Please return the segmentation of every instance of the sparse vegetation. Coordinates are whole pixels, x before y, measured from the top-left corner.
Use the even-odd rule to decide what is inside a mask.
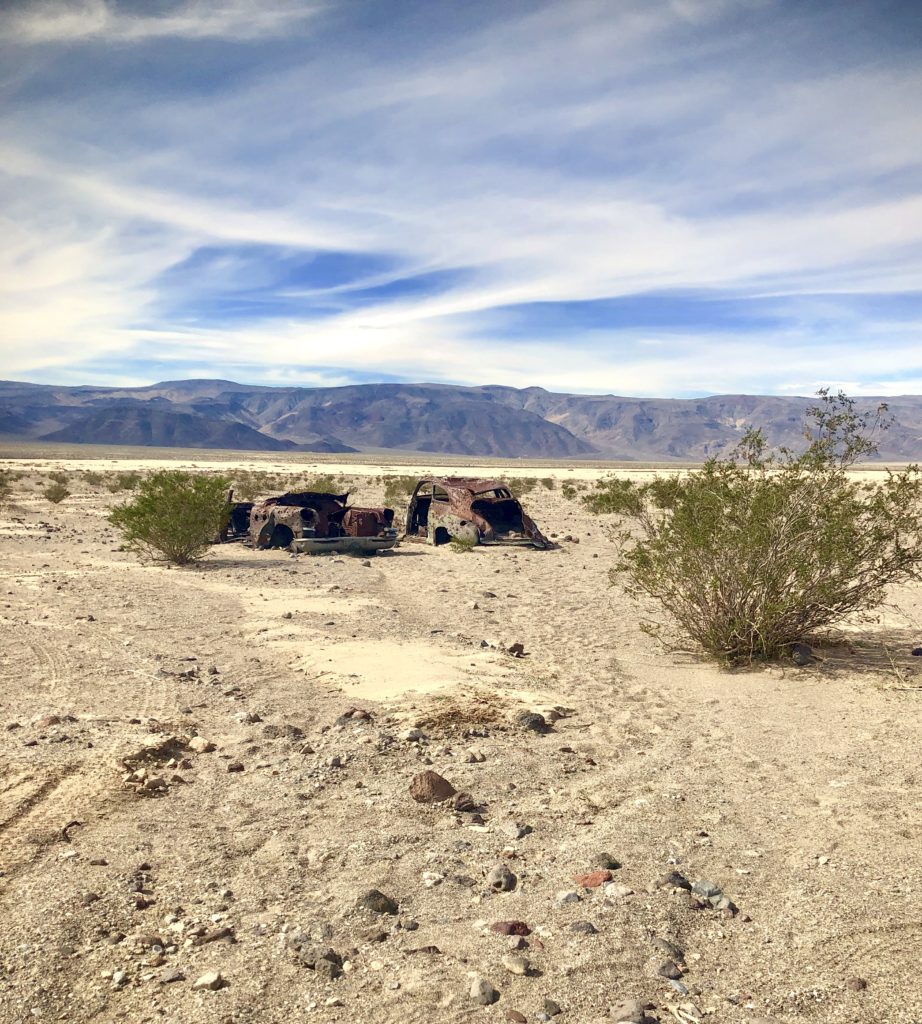
[[[13,474],[6,470],[0,470],[0,506],[7,504],[12,492]]]
[[[524,477],[515,479],[510,482],[510,489],[514,497],[521,499],[530,493],[537,487],[539,482],[537,478],[533,477]]]
[[[52,471],[47,474],[49,480],[56,484],[66,485],[68,481],[68,475],[61,471]]]
[[[548,490],[554,490],[556,486],[556,479],[549,477],[544,477],[546,478],[541,478],[540,482],[543,487]]]
[[[275,480],[267,472],[261,471],[240,470],[235,473],[232,483],[235,499],[239,501],[253,501],[259,497],[267,495],[272,491],[272,484]]]
[[[449,545],[454,552],[459,553],[463,553],[472,552],[478,545],[477,539],[471,536],[465,535],[454,536],[449,540]]]
[[[53,482],[46,487],[43,491],[43,496],[51,503],[58,504],[65,500],[71,493],[63,482]]]
[[[880,605],[888,585],[922,577],[922,477],[917,467],[889,473],[881,484],[862,484],[847,474],[857,461],[877,452],[876,433],[888,425],[882,420],[885,405],[872,414],[858,415],[852,398],[822,390],[819,404],[811,409],[806,449],[799,454],[787,449],[770,453],[761,430],[749,430],[731,457],[709,459],[700,470],[641,483],[608,477],[583,499],[592,512],[617,514],[620,559],[612,573],[636,596],[652,599],[669,613],[684,634],[707,653],[731,663],[773,658],[850,614]]]
[[[122,532],[127,549],[148,557],[161,557],[174,564],[185,565],[201,558],[223,529],[229,513],[227,498],[230,481],[226,478],[172,470],[156,472],[139,485],[137,495],[129,502],[113,510],[108,520]]]
[[[134,472],[121,472],[113,475],[109,480],[107,484],[107,489],[113,493],[136,489],[142,481],[142,477],[140,473]]]
[[[576,498],[578,491],[574,484],[569,481],[565,481],[561,487],[561,493],[564,498],[568,500],[572,500]]]
[[[105,475],[96,471],[88,470],[82,473],[83,478],[86,483],[92,487],[101,487],[105,482]]]
[[[399,476],[387,476],[383,478],[385,483],[383,500],[386,507],[397,509],[405,509],[409,505],[409,500],[419,479],[414,476],[401,475]]]

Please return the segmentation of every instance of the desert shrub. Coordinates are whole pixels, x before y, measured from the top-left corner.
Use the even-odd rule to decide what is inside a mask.
[[[549,477],[544,477],[546,478],[541,478],[540,482],[543,487],[548,490],[554,490],[556,486],[556,479]]]
[[[110,513],[109,520],[123,535],[127,549],[149,557],[161,557],[174,564],[182,565],[199,560],[220,534],[226,523],[230,507],[226,497],[231,482],[223,477],[189,473],[177,470],[167,470],[154,473],[139,485],[136,496]]]
[[[105,481],[105,475],[99,472],[90,470],[91,471],[85,471],[81,474],[86,483],[93,487],[100,487]]]
[[[53,482],[46,487],[43,492],[43,496],[49,501],[55,504],[58,504],[68,497],[71,493],[63,483],[59,482]]]
[[[300,491],[311,491],[321,493],[342,493],[343,489],[343,482],[340,478],[327,474],[322,474],[316,477],[307,479],[290,489]]]
[[[565,481],[561,487],[561,492],[563,497],[568,500],[573,500],[577,495],[578,491],[574,484],[569,481]]]
[[[472,552],[478,545],[478,540],[474,537],[466,535],[452,536],[449,542],[450,549],[456,553],[465,553]]]
[[[253,501],[258,497],[267,495],[277,489],[272,486],[276,481],[267,473],[263,471],[254,471],[242,470],[235,473],[233,480],[234,497],[240,501]],[[287,489],[282,486],[281,490]]]
[[[49,480],[56,484],[66,485],[68,478],[67,474],[61,471],[52,471],[47,474]]]
[[[383,501],[386,507],[396,508],[408,506],[410,498],[418,482],[418,478],[414,476],[398,475],[400,476],[388,476],[384,477],[385,484]]]
[[[8,501],[12,492],[13,474],[6,470],[0,470],[0,507]]]
[[[700,470],[641,483],[607,477],[583,500],[592,512],[617,514],[620,558],[611,575],[636,596],[658,602],[676,622],[681,632],[706,652],[730,663],[773,658],[850,614],[878,606],[888,585],[922,577],[922,478],[917,467],[887,474],[880,484],[861,483],[847,474],[857,461],[877,452],[876,431],[885,428],[882,405],[874,414],[858,415],[852,399],[822,390],[819,404],[810,410],[806,449],[798,454],[786,448],[770,453],[761,430],[750,430],[730,457],[708,459]]]
[[[137,488],[141,482],[142,478],[140,473],[135,472],[121,472],[113,475],[107,484],[107,488],[110,492],[115,493],[122,491],[133,490]]]
[[[533,491],[539,483],[538,479],[534,477],[522,477],[510,481],[510,489],[514,497],[521,499]]]

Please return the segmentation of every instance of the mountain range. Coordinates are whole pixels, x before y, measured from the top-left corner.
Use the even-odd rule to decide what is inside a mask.
[[[3,439],[246,450],[343,452],[382,449],[475,456],[542,459],[697,460],[732,449],[749,425],[762,426],[771,445],[802,446],[806,411],[816,399],[799,397],[723,395],[694,399],[657,399],[553,393],[537,387],[474,386],[380,383],[316,388],[245,385],[223,380],[178,380],[141,387],[60,386],[0,381],[0,435]],[[880,457],[894,461],[922,460],[922,395],[886,399],[893,423],[880,439]],[[867,397],[859,405],[872,411],[881,400]]]

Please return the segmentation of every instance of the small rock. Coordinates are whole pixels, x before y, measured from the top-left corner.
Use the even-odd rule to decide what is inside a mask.
[[[676,871],[672,871],[659,879],[656,883],[656,888],[679,888],[691,892],[692,886],[688,879],[680,873]]]
[[[598,933],[598,929],[589,921],[582,920],[571,923],[570,929],[573,933],[592,935]]]
[[[592,866],[600,869],[612,871],[619,870],[622,866],[620,862],[609,854],[604,852],[597,855],[592,862]]]
[[[424,733],[419,728],[409,728],[400,734],[401,739],[408,742],[415,742],[425,739]]]
[[[504,920],[495,922],[490,925],[490,931],[500,935],[511,936],[527,936],[531,934],[531,928],[524,922],[516,920]]]
[[[316,974],[330,980],[337,978],[342,972],[340,964],[334,961],[326,959],[321,959],[316,962],[314,966],[315,975]]]
[[[499,997],[499,993],[489,981],[478,976],[474,978],[469,991],[470,998],[476,1003],[480,1005],[490,1005],[498,1001]]]
[[[527,1024],[527,1017],[519,1011],[512,1009],[506,1011],[506,1019],[515,1023],[516,1024]]]
[[[159,980],[161,984],[169,984],[184,981],[186,976],[181,970],[172,970],[161,976]]]
[[[685,961],[685,955],[683,950],[672,942],[655,936],[652,940],[652,944],[671,959],[677,963],[681,963]]]
[[[535,712],[522,712],[516,718],[516,722],[519,726],[527,731],[543,734],[548,731],[548,725],[543,715]]]
[[[626,1000],[612,1007],[611,1012],[612,1020],[621,1024],[644,1024],[645,1020],[645,1011],[644,1006],[639,1000]]]
[[[681,978],[683,971],[671,960],[665,960],[657,967],[657,974],[662,977],[669,979],[676,979]]]
[[[802,643],[796,643],[792,646],[791,657],[795,665],[802,667],[811,663],[814,657],[812,649],[808,644]]]
[[[214,751],[217,747],[214,743],[207,740],[204,737],[196,735],[191,738],[188,743],[188,747],[196,753],[206,753]]]
[[[584,888],[596,888],[601,886],[605,883],[611,881],[612,877],[611,870],[599,870],[583,874],[573,875],[573,881],[577,884]]]
[[[610,898],[623,898],[634,895],[634,890],[626,885],[612,882],[605,885],[604,888],[605,895]]]
[[[290,620],[293,618],[293,614],[291,611],[287,611],[283,613],[281,617],[286,620]]]
[[[578,892],[570,890],[566,890],[558,893],[556,897],[556,903],[559,905],[567,905],[565,904],[580,902],[581,898]]]
[[[472,812],[476,810],[478,805],[473,796],[467,792],[459,792],[454,795],[451,802],[451,806],[456,810],[460,812]]]
[[[532,826],[512,821],[506,821],[499,826],[499,830],[508,837],[514,840],[518,840],[523,838],[533,832]]]
[[[558,1016],[562,1012],[562,1007],[554,1000],[549,998],[545,998],[543,1004],[543,1011],[550,1017]]]
[[[692,885],[691,890],[695,893],[706,898],[717,897],[722,896],[722,891],[721,887],[712,882],[705,880],[699,880]]]
[[[239,761],[233,761],[227,764],[227,773],[240,773],[244,772],[245,768],[243,763]]]
[[[210,971],[200,976],[193,984],[193,989],[198,990],[217,990],[223,987],[226,983],[220,972]]]
[[[517,882],[517,876],[504,864],[500,864],[493,868],[488,875],[486,880],[491,889],[495,891],[509,892],[515,889]]]
[[[422,803],[437,803],[452,798],[457,792],[454,786],[439,774],[431,770],[426,770],[413,777],[410,784],[409,791],[412,798],[416,801]]]
[[[526,957],[518,955],[510,955],[503,958],[502,963],[506,970],[513,974],[520,976],[526,976],[530,968],[530,963]]]
[[[359,907],[380,914],[397,915],[399,908],[397,902],[382,893],[376,889],[372,889],[360,896],[357,902]]]
[[[852,991],[864,991],[867,987],[867,982],[862,978],[856,976],[848,979],[846,982],[846,988]]]

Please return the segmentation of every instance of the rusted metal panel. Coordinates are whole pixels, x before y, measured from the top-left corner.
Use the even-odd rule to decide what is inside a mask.
[[[513,495],[508,485],[499,480],[455,477],[425,477],[418,482],[408,508],[406,534],[409,539],[423,539],[436,546],[455,538],[466,538],[482,544],[526,545],[546,549],[552,546]]]
[[[386,548],[396,543],[397,533],[393,528],[393,510],[384,508],[362,508],[348,505],[348,493],[339,495],[317,492],[290,492],[253,503],[239,503],[232,506],[226,539],[242,539],[255,548],[291,548],[295,550],[336,550],[349,548],[348,538],[362,538],[375,541],[367,550]]]

